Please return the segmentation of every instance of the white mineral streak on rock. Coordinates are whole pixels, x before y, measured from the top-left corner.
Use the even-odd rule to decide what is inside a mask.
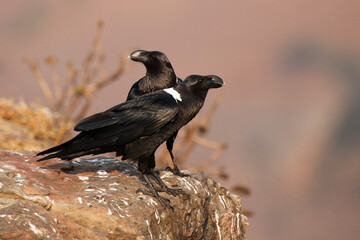
[[[119,183],[115,182],[111,183],[110,182],[109,186],[114,186],[121,185]]]
[[[224,197],[224,195],[219,195],[219,199],[224,208],[224,209],[228,209],[228,207],[226,201]]]
[[[219,224],[219,217],[216,211],[215,212],[215,217],[217,230],[219,234],[219,239],[221,240],[222,239],[221,232]]]
[[[196,188],[192,186],[192,184],[188,182],[185,178],[180,178],[181,182],[183,182],[187,188],[187,189],[192,190],[193,190],[196,195],[198,192]]]
[[[87,176],[78,176],[79,179],[83,181],[89,180],[89,177]]]
[[[1,166],[7,170],[12,171],[17,169],[13,166],[9,165],[2,165],[4,166]]]
[[[151,239],[153,239],[153,237],[150,227],[149,221],[147,219],[146,222],[149,234],[150,234]]]
[[[160,223],[160,219],[159,214],[157,208],[155,211],[155,217],[158,221],[158,225]]]
[[[37,213],[34,213],[34,215],[35,215],[41,219],[43,220],[41,221],[47,222],[46,218],[45,218]]]
[[[157,206],[159,204],[154,200],[152,199],[154,198],[149,198],[149,203],[150,201],[151,205],[153,205]]]
[[[237,234],[240,234],[241,233],[240,228],[240,213],[238,213],[236,214],[237,222]]]
[[[122,199],[121,201],[127,206],[130,204],[125,200]]]
[[[30,222],[28,222],[29,225],[31,230],[37,235],[38,235],[38,236],[42,234],[42,231],[40,230],[34,225]]]
[[[104,170],[98,170],[97,173],[99,175],[107,175],[108,173]]]
[[[112,210],[111,212],[110,208],[108,208],[108,212],[107,215],[112,215]]]

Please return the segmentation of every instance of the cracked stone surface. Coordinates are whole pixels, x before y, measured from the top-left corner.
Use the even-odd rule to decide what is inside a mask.
[[[54,159],[38,163],[34,157],[35,152],[25,151],[0,151],[0,239],[150,239],[245,239],[244,235],[249,224],[247,218],[241,212],[241,198],[233,194],[202,173],[185,172],[192,176],[182,178],[165,171],[161,171],[161,177],[168,186],[174,188],[180,188],[190,194],[190,199],[179,197],[170,196],[165,193],[159,193],[170,200],[174,210],[166,209],[154,198],[140,193],[135,193],[137,189],[145,187],[139,179],[139,173],[133,164],[115,159],[101,157],[80,159],[71,163]]]

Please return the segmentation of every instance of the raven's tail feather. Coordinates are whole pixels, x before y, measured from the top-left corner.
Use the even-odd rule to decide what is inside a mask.
[[[53,153],[55,154],[51,154],[41,158],[35,161],[37,161],[38,162],[46,160],[53,158],[58,157],[57,154],[59,153]]]
[[[77,152],[75,155],[71,150],[72,145],[75,144],[76,140],[80,138],[82,135],[81,133],[66,142],[54,147],[48,149],[44,151],[37,153],[36,156],[52,153],[53,154],[48,155],[37,160],[37,162],[38,162],[46,160],[53,158],[60,158],[64,160],[70,160],[74,158],[79,156],[86,155],[85,151]]]
[[[59,152],[54,153],[46,156],[37,160],[37,162],[38,162],[54,158],[60,158],[64,160],[71,160],[77,157],[78,157],[91,154],[95,154],[94,151],[84,151],[73,153],[67,153],[63,151],[59,151]]]
[[[108,138],[102,138],[101,144],[92,134],[88,134],[88,132],[82,132],[76,136],[68,141],[64,143],[54,147],[38,153],[37,156],[46,154],[50,154],[37,160],[37,162],[47,160],[53,158],[60,158],[64,160],[70,160],[74,158],[86,155],[93,154],[98,154],[115,151],[120,151],[118,146],[114,146],[116,140],[116,136],[112,136]]]
[[[37,153],[36,156],[44,155],[49,153],[56,152],[62,150],[72,143],[78,138],[80,134],[71,139],[66,142],[56,146],[48,149],[44,151]]]
[[[111,146],[107,147],[103,147],[94,149],[85,149],[81,151],[77,151],[75,152],[70,149],[63,148],[60,150],[52,154],[46,156],[37,160],[37,162],[43,161],[46,160],[53,158],[60,158],[64,160],[72,160],[72,159],[86,155],[90,155],[91,154],[93,155],[100,154],[108,152],[116,151],[119,150]]]

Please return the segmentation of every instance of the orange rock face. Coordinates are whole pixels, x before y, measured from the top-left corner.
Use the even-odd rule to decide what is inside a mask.
[[[38,163],[34,157],[35,152],[0,151],[0,239],[177,239],[243,239],[248,225],[247,218],[241,214],[241,197],[232,194],[202,173],[189,173],[191,177],[182,178],[165,171],[161,172],[161,177],[167,185],[176,188],[180,188],[189,193],[190,199],[170,196],[164,193],[162,195],[170,200],[174,210],[166,209],[154,198],[140,193],[135,193],[137,189],[145,187],[139,178],[140,174],[134,165],[114,159],[101,157],[81,159],[73,162],[64,162],[56,159]]]

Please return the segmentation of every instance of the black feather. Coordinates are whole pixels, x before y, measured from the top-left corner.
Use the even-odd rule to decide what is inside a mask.
[[[162,89],[175,87],[179,83],[183,81],[181,79],[177,78],[174,70],[170,62],[165,54],[161,52],[155,51],[150,52],[143,50],[137,50],[130,55],[130,58],[134,61],[142,62],[146,68],[146,75],[138,81],[134,83],[130,90],[128,94],[127,100],[134,99],[142,95],[158,90]],[[174,169],[178,169],[174,156],[172,152],[174,142],[177,135],[177,131],[173,136],[168,139],[166,145],[172,160],[174,167]]]

